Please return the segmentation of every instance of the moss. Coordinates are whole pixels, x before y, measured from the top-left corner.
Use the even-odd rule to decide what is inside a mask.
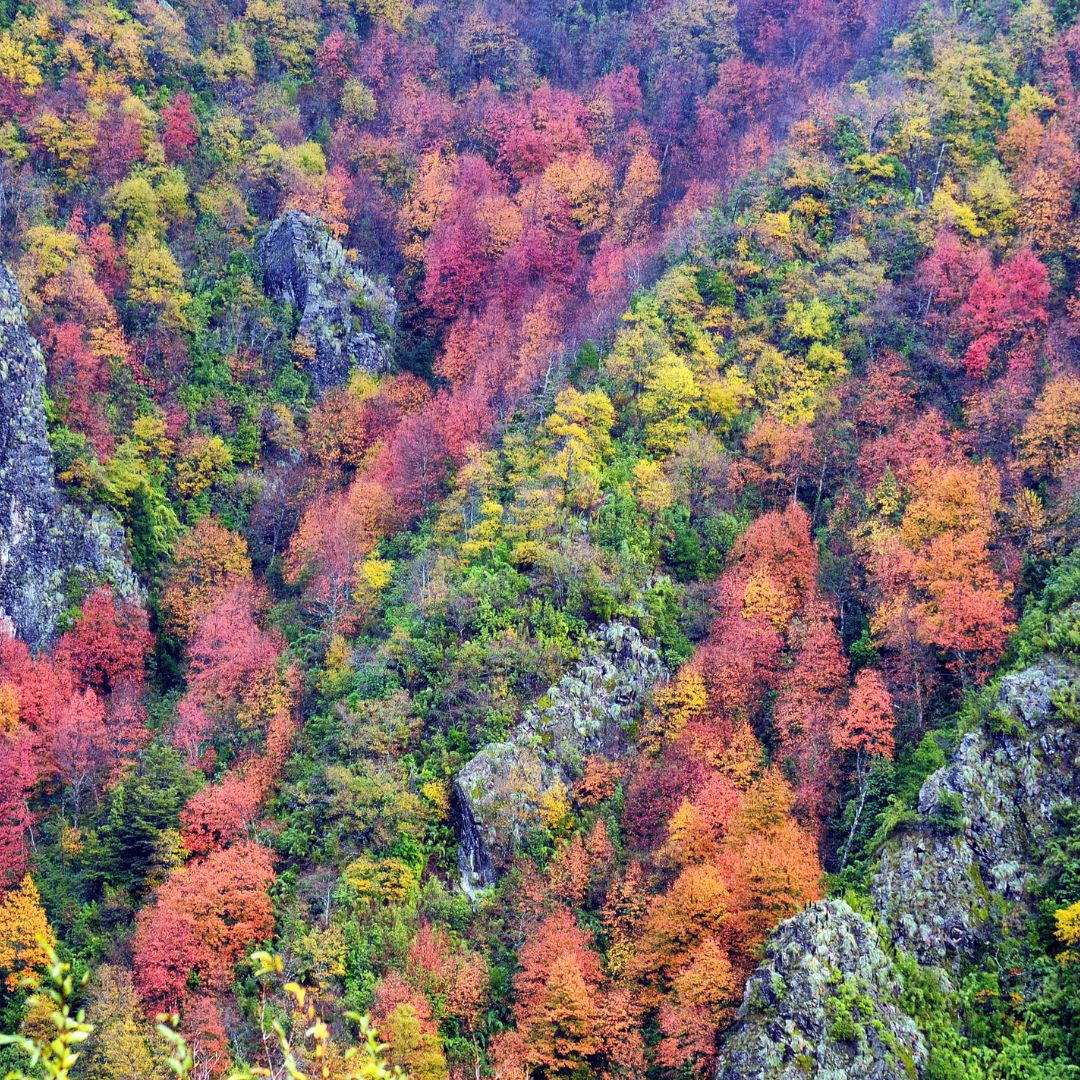
[[[973,859],[968,868],[968,875],[975,889],[977,900],[972,909],[977,919],[984,924],[990,917],[992,905],[992,897],[982,877],[978,864]]]

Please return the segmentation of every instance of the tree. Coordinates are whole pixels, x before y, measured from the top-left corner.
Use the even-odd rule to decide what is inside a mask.
[[[162,122],[162,144],[168,162],[173,164],[188,161],[192,156],[198,141],[199,132],[198,123],[193,111],[190,95],[186,93],[178,93],[173,96],[167,104],[162,107],[160,114]]]
[[[963,328],[974,337],[963,359],[968,373],[977,378],[984,378],[990,372],[994,351],[1008,339],[1015,344],[1032,337],[1048,320],[1046,304],[1051,292],[1046,266],[1028,249],[1024,249],[993,271],[986,269],[976,277],[959,312]]]
[[[158,1072],[158,1064],[150,1047],[144,1026],[139,1023],[141,1007],[129,970],[110,964],[103,964],[95,970],[87,1007],[87,1020],[95,1027],[88,1044],[86,1075],[89,1080],[148,1080]]]
[[[595,389],[583,394],[571,386],[557,395],[554,410],[544,423],[545,442],[549,453],[541,476],[559,484],[559,500],[573,507],[592,508],[599,498],[599,480],[601,467],[611,451],[610,431],[614,421],[614,410],[604,390]]]
[[[1071,465],[1080,446],[1080,380],[1071,375],[1062,375],[1048,383],[1041,393],[1016,442],[1019,459],[1026,470],[1036,478],[1057,477]]]
[[[547,972],[540,992],[527,1008],[518,1008],[518,1029],[524,1039],[530,1063],[542,1069],[550,1077],[571,1077],[579,1075],[590,1067],[591,1059],[600,1051],[602,1044],[599,1032],[599,1016],[594,992],[573,953],[561,953],[555,957],[552,966]]]
[[[245,840],[174,871],[158,891],[154,901],[139,911],[133,943],[135,984],[147,1007],[169,1011],[184,1005],[190,998],[192,977],[208,990],[225,990],[231,981],[233,967],[256,942],[266,939],[273,929],[273,912],[268,890],[275,878],[269,851],[257,844]]]
[[[74,628],[63,635],[57,647],[57,660],[68,666],[80,686],[105,696],[126,682],[141,688],[144,679],[146,659],[154,643],[145,609],[129,600],[116,603],[111,588],[94,589],[83,602],[82,609]]]
[[[6,780],[0,787],[0,893],[22,880],[26,872],[29,854],[28,831],[33,819],[30,811],[29,800],[38,777],[38,766],[35,757],[33,741],[27,728],[0,731],[0,773]]]
[[[265,793],[255,777],[245,772],[232,772],[219,783],[205,786],[191,798],[180,813],[181,835],[185,848],[193,855],[206,855],[215,850],[221,850],[250,830],[255,822]]]
[[[189,694],[218,724],[235,723],[242,729],[264,732],[277,710],[289,703],[288,692],[279,675],[277,662],[285,644],[279,635],[261,630],[256,617],[262,595],[251,581],[241,580],[219,595],[215,604],[202,618],[190,645]]]
[[[708,937],[721,934],[729,918],[731,903],[730,889],[713,861],[684,867],[666,893],[654,901],[647,914],[638,944],[638,951],[631,960],[630,973],[654,982],[662,988],[669,988],[677,974],[686,967],[699,944]]]
[[[33,978],[48,965],[48,950],[52,948],[54,940],[36,885],[30,876],[26,875],[19,886],[11,889],[0,898],[0,970],[4,985],[10,993],[18,990],[22,978]]]
[[[639,408],[645,423],[645,441],[650,451],[662,456],[669,454],[683,441],[690,428],[690,415],[700,401],[700,391],[692,371],[680,357],[671,352],[665,352],[650,368],[645,381],[645,391],[639,399]]]
[[[892,758],[895,747],[893,732],[895,721],[891,697],[882,676],[875,669],[863,668],[858,673],[846,707],[840,714],[833,740],[838,751],[855,751],[855,773],[858,796],[851,827],[842,852],[840,863],[841,869],[845,866],[866,800],[868,775],[865,761],[872,757]]]
[[[64,786],[65,801],[70,797],[73,823],[78,825],[84,795],[97,789],[112,761],[112,734],[105,722],[105,709],[98,695],[92,690],[80,690],[73,693],[69,702],[58,719],[53,739],[52,754],[57,774]]]
[[[397,1065],[410,1077],[420,1080],[446,1080],[449,1075],[446,1062],[437,1032],[430,1030],[424,1030],[413,1003],[405,1002],[393,1008],[380,1025],[380,1030],[388,1043],[387,1059],[393,1065]]]
[[[144,750],[136,762],[128,766],[108,793],[108,802],[100,834],[101,855],[96,868],[106,884],[128,890],[135,898],[140,897],[144,889],[157,887],[179,857],[179,810],[196,790],[197,781],[175,749],[156,741]]]
[[[822,896],[822,873],[813,837],[788,817],[780,824],[765,831],[753,829],[742,835],[736,827],[721,857],[719,870],[729,887],[729,914],[724,926],[725,939],[743,957],[748,959],[778,923]]]
[[[252,572],[245,540],[211,515],[199,519],[192,531],[178,541],[171,566],[164,585],[162,602],[167,614],[167,626],[186,639],[193,634],[200,618],[216,598],[218,591],[235,582],[250,579]]]

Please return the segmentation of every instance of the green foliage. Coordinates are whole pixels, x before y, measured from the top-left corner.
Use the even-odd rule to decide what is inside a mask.
[[[1029,663],[1045,652],[1057,653],[1068,659],[1080,659],[1080,549],[1074,549],[1059,559],[1050,570],[1040,594],[1030,600],[1019,625],[1013,650],[1017,664]]]

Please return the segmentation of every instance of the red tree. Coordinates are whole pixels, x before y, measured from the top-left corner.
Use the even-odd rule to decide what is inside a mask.
[[[171,163],[180,163],[190,159],[198,142],[198,123],[193,111],[190,95],[184,93],[178,93],[160,110],[163,124],[162,141],[167,160]]]
[[[192,976],[197,977],[201,987],[210,990],[226,990],[232,978],[233,967],[254,944],[268,937],[273,928],[273,912],[268,890],[275,878],[269,851],[247,840],[174,871],[156,895],[154,902],[139,911],[133,943],[134,979],[140,994],[150,1010],[172,1010],[183,1006],[190,998]]]

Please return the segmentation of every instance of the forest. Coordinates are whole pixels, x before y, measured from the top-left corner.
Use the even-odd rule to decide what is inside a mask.
[[[414,1080],[907,1080],[1080,1080],[1080,531],[1080,0],[77,0],[0,0],[0,1073],[12,1080],[407,1078]]]

